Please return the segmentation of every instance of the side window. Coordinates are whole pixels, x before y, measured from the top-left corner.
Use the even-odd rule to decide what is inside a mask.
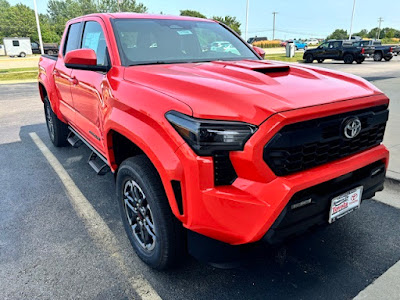
[[[341,43],[342,42],[333,42],[332,45],[331,49],[332,48],[334,48],[335,49],[340,47]]]
[[[326,49],[328,48],[329,44],[330,43],[324,43],[320,45],[321,48]]]
[[[85,25],[81,48],[86,48],[94,50],[96,54],[97,58],[97,65],[102,66],[107,65],[107,53],[106,55],[107,47],[105,37],[101,26],[98,22],[92,21],[87,21]]]
[[[12,43],[14,47],[19,47],[20,45],[19,41],[17,40],[13,40]]]
[[[70,25],[66,39],[66,43],[64,47],[64,55],[69,52],[69,51],[78,49],[79,47],[80,33],[81,27],[81,23],[73,23],[75,24]]]

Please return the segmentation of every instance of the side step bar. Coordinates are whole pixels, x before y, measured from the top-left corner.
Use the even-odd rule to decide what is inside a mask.
[[[109,166],[106,158],[99,152],[88,142],[78,133],[71,127],[70,126],[68,127],[71,132],[68,137],[68,141],[72,146],[76,148],[80,147],[83,143],[92,151],[90,155],[88,160],[88,164],[93,168],[97,175],[104,175],[110,171],[110,167]]]

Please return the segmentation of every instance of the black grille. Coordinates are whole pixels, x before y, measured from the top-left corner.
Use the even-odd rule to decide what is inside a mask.
[[[298,172],[336,160],[365,150],[378,145],[382,143],[389,112],[386,106],[379,106],[371,108],[312,120],[288,125],[282,128],[270,141],[264,148],[264,160],[276,175],[283,176]],[[352,139],[348,139],[344,137],[344,122],[352,117],[358,117],[362,125],[362,129],[359,135]]]
[[[237,175],[229,157],[229,152],[222,152],[220,153],[216,153],[213,155],[214,167],[214,180],[215,186],[228,185],[232,184],[235,180],[237,177]]]

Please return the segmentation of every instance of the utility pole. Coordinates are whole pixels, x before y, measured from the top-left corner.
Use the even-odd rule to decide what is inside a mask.
[[[41,34],[39,18],[37,10],[36,0],[33,0],[34,4],[35,17],[36,19],[38,35],[39,39],[41,53],[43,56],[44,52],[42,38]]]
[[[349,40],[351,40],[352,36],[353,21],[355,12],[356,0],[354,0],[353,4],[353,8],[351,21],[350,32],[349,36]]]
[[[381,16],[378,20],[379,24],[379,28],[377,37],[378,41],[380,39],[381,27],[381,23],[384,21],[382,17]]]
[[[249,11],[249,0],[247,0],[246,11],[246,17],[245,32],[245,40],[247,43],[248,37],[248,27]]]
[[[278,14],[278,12],[274,12],[272,13],[273,15],[273,40],[275,40],[275,28],[276,18],[276,14]]]
[[[121,12],[120,7],[120,0],[117,0],[118,8],[118,12]]]

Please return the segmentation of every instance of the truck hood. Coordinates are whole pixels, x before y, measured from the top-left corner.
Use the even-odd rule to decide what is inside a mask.
[[[244,60],[232,62],[221,61],[202,63],[171,64],[138,66],[126,67],[124,74],[124,79],[153,89],[182,101],[191,107],[194,117],[212,119],[236,120],[258,125],[275,113],[351,99],[369,96],[382,93],[368,82],[356,76],[324,69],[304,66],[296,64],[286,64],[270,61],[262,61]]]

